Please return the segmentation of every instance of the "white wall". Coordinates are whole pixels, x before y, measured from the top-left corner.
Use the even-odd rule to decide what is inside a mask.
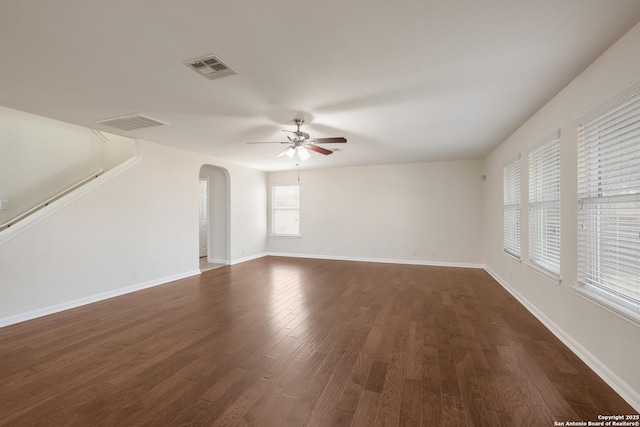
[[[572,121],[621,92],[640,79],[640,23],[602,56],[496,149],[486,160],[485,234],[487,267],[504,285],[511,288],[533,312],[560,336],[602,376],[608,379],[627,400],[640,409],[640,370],[637,365],[640,352],[640,326],[624,319],[602,307],[578,295],[573,287],[577,281],[577,137]],[[532,270],[524,261],[520,263],[505,255],[502,248],[502,190],[502,171],[506,162],[518,153],[523,154],[523,200],[527,199],[527,178],[526,155],[532,146],[558,128],[561,128],[561,208],[562,216],[561,269],[562,283],[558,285]],[[523,260],[527,255],[527,208],[523,204]]]
[[[0,200],[8,200],[9,209],[0,211],[0,225],[10,220],[102,168],[106,170],[113,168],[135,154],[135,144],[133,139],[106,134],[108,141],[104,141],[89,129],[3,107],[0,107]]]
[[[125,137],[104,132],[100,132],[106,140],[103,143],[103,167],[106,172],[110,170],[136,155],[136,147],[135,140]]]
[[[267,242],[267,227],[266,208],[267,204],[266,187],[266,173],[246,168],[237,167],[243,173],[235,173],[237,168],[226,167],[230,174],[230,210],[231,242],[230,255],[232,264],[264,255]]]
[[[199,192],[199,170],[204,163],[218,165],[228,170],[231,183],[231,261],[261,255],[265,249],[266,221],[264,211],[265,202],[266,174],[212,158],[140,140],[138,149],[143,160],[37,223],[0,244],[0,326],[135,288],[164,282],[169,279],[198,273]],[[7,230],[0,233],[0,237],[14,231]]]
[[[484,173],[482,160],[461,161],[311,170],[301,170],[301,210],[300,217],[301,237],[270,237],[267,248],[270,253],[417,263],[451,265],[483,265],[483,205],[484,183],[481,178]],[[296,172],[273,172],[268,174],[268,185],[297,184]]]

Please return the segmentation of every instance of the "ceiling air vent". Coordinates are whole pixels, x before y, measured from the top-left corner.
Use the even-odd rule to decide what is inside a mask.
[[[211,80],[236,74],[238,73],[216,57],[212,55],[184,62],[188,67],[204,77]]]
[[[98,121],[95,123],[126,131],[155,126],[166,125],[169,123],[167,123],[139,114],[130,115]]]

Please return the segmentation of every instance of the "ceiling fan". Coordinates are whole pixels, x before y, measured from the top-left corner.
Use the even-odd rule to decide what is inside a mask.
[[[279,153],[276,157],[280,157],[286,155],[292,159],[297,155],[302,160],[307,160],[310,156],[309,150],[325,155],[333,154],[332,150],[326,149],[315,144],[340,143],[345,143],[347,142],[346,138],[342,137],[318,138],[310,139],[309,134],[300,130],[301,125],[304,123],[304,119],[297,118],[292,121],[297,127],[297,131],[284,130],[282,131],[290,133],[293,135],[287,135],[288,141],[278,142],[250,142],[247,144],[275,143],[284,144],[289,144],[289,147]]]

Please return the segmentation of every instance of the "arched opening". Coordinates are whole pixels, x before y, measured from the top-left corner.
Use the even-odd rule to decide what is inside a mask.
[[[200,189],[200,202],[199,206],[200,224],[199,254],[200,258],[200,269],[203,271],[229,264],[230,260],[229,216],[229,178],[228,171],[224,168],[212,165],[203,165],[199,171]]]

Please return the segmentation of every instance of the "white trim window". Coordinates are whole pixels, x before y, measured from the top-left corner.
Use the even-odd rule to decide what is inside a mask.
[[[299,224],[300,188],[297,184],[292,186],[272,186],[272,235],[279,236],[300,236],[300,231]]]
[[[521,255],[521,181],[520,156],[506,165],[503,170],[503,196],[504,200],[503,215],[503,246],[504,252],[516,258],[520,259]]]
[[[559,279],[560,273],[560,240],[561,236],[560,223],[560,137],[559,131],[553,135],[544,139],[528,155],[529,169],[529,264],[555,279]]]
[[[635,320],[640,320],[640,84],[610,102],[577,120],[578,144],[578,289],[624,314],[630,314]]]

